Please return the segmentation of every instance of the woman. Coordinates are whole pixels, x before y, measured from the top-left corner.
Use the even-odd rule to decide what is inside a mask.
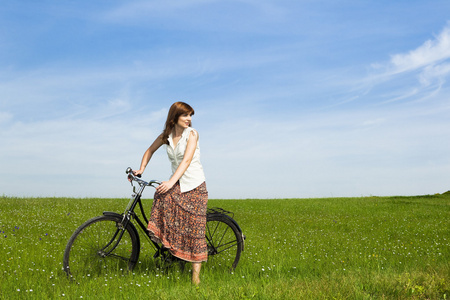
[[[199,275],[201,267],[201,262],[207,260],[207,248],[205,236],[206,212],[208,197],[203,169],[200,160],[199,135],[191,126],[191,118],[194,113],[192,107],[183,102],[176,102],[170,108],[163,132],[144,153],[141,164],[140,169],[134,172],[136,176],[143,173],[154,152],[164,144],[172,167],[172,175],[169,180],[161,183],[156,189],[151,215],[148,226],[149,233],[154,241],[161,243],[175,256],[186,261],[192,262],[192,282],[197,285],[200,283]]]

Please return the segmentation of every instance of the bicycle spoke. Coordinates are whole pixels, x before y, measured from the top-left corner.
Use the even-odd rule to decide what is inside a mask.
[[[128,257],[126,257],[114,254],[109,254],[108,257],[112,257],[121,259],[122,260],[128,261],[131,259]]]
[[[216,249],[219,249],[220,247],[221,250],[217,252],[217,254],[222,252],[226,250],[236,246],[237,244],[237,240],[234,240],[216,247]],[[227,248],[223,249],[222,248],[226,246],[228,246]]]
[[[208,260],[207,264],[213,269],[223,269],[227,270],[234,269],[238,263],[242,249],[242,236],[235,225],[233,223],[232,219],[223,214],[216,214],[208,217],[207,223],[206,236],[208,247]]]
[[[220,244],[221,245],[222,242],[226,235],[229,228],[230,227],[226,227],[219,242],[218,242],[217,246],[218,248]]]

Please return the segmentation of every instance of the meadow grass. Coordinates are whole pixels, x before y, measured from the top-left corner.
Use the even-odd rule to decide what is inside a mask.
[[[246,237],[245,248],[237,269],[231,273],[218,272],[203,265],[201,276],[202,282],[198,288],[190,284],[190,267],[183,272],[177,266],[166,271],[157,268],[151,258],[150,246],[143,239],[140,259],[133,272],[127,274],[115,273],[84,279],[76,283],[69,281],[62,269],[62,259],[65,246],[73,231],[86,220],[107,211],[123,212],[129,199],[22,198],[0,197],[0,299],[40,299],[55,298],[82,299],[132,299],[136,298],[177,299],[350,299],[450,299],[450,195],[446,193],[441,195],[406,197],[369,197],[353,198],[246,200],[209,200],[208,207],[221,207],[233,212]],[[148,211],[152,200],[143,200]]]

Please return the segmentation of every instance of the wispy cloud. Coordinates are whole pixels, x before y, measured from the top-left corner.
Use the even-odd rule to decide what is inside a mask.
[[[130,20],[137,18],[147,17],[150,15],[155,15],[157,16],[163,14],[167,15],[172,13],[175,11],[180,11],[198,6],[213,3],[218,1],[216,0],[174,0],[167,3],[156,1],[131,1],[123,4],[110,10],[104,14],[104,18],[111,21]]]
[[[240,34],[252,33],[259,34],[285,35],[284,31],[277,25],[284,24],[296,16],[290,11],[294,6],[296,10],[301,6],[293,2],[288,9],[286,3],[277,3],[269,1],[239,0],[224,1],[216,0],[179,0],[167,2],[149,1],[129,1],[105,11],[97,16],[97,21],[115,24],[123,24],[127,26],[144,26],[148,28],[165,28],[171,30],[196,30],[192,38],[197,38],[206,33],[224,35],[233,34],[236,38]]]
[[[418,47],[405,53],[399,53],[392,55],[390,61],[387,63],[375,63],[371,65],[375,71],[379,71],[374,78],[378,78],[385,79],[394,76],[398,76],[404,73],[416,71],[419,72],[421,81],[425,85],[429,84],[430,78],[441,78],[445,76],[449,73],[448,60],[450,57],[450,21],[437,36],[433,39],[428,40]]]
[[[434,99],[442,93],[447,93],[444,87],[450,73],[450,23],[447,24],[435,38],[427,40],[423,44],[412,50],[402,53],[391,55],[390,61],[373,63],[370,70],[370,75],[362,77],[358,82],[359,90],[354,91],[357,95],[353,100],[370,99],[370,102],[376,105],[388,105],[397,103],[420,102]],[[361,97],[362,93],[367,96]],[[443,101],[437,100],[442,103]]]
[[[405,72],[433,65],[438,64],[444,60],[450,58],[450,25],[449,23],[435,39],[426,41],[423,45],[405,54],[396,54],[391,57],[391,63],[394,73],[398,73]]]

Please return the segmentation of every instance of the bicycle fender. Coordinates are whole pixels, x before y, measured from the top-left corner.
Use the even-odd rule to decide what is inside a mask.
[[[236,221],[231,217],[225,214],[218,213],[214,213],[212,214],[208,214],[207,216],[208,218],[208,215],[212,216],[215,215],[220,215],[225,217],[231,221],[236,227],[241,234],[243,234],[242,230]]]
[[[116,212],[105,211],[104,210],[103,215],[114,216],[115,216],[121,219],[123,218],[121,214],[116,213]]]

